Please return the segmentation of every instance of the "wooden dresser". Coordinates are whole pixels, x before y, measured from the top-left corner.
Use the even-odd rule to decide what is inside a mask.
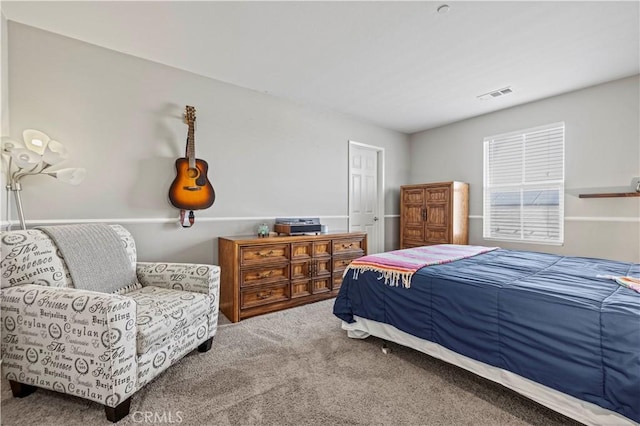
[[[335,233],[307,236],[284,236],[261,238],[249,236],[219,237],[218,242],[221,276],[220,309],[230,321],[236,322],[249,317],[292,307],[337,296],[342,280],[342,274],[351,261],[366,254],[367,248],[366,233],[353,232],[351,233]]]
[[[435,183],[401,186],[400,227],[400,245],[402,249],[435,244],[468,244],[468,199],[469,189],[467,183],[457,182],[441,182]]]

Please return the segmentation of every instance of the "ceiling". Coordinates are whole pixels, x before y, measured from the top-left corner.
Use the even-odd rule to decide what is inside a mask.
[[[572,2],[524,2],[444,1],[358,1],[354,2],[266,1],[249,2],[185,1],[101,2],[89,1],[1,2],[2,10],[7,19],[265,93],[292,100],[298,103],[335,111],[405,133],[412,133],[509,107],[640,73],[640,1]],[[481,101],[478,96],[510,86],[513,93]],[[447,13],[438,13],[437,8],[446,2],[450,7]]]

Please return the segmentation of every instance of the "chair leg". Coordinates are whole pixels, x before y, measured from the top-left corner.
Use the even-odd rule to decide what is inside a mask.
[[[17,398],[22,398],[27,396],[31,394],[37,390],[35,386],[22,383],[11,380],[9,380],[13,396]]]
[[[211,349],[213,341],[213,337],[210,338],[198,346],[198,350],[202,353],[207,352]]]
[[[124,401],[119,404],[115,407],[110,407],[105,405],[105,410],[106,418],[110,421],[114,423],[118,422],[129,414],[131,401],[131,396]]]

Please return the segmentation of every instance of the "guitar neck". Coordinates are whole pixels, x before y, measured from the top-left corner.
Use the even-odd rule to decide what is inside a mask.
[[[186,155],[189,161],[189,168],[195,168],[195,140],[194,123],[190,121],[188,130],[187,151]]]

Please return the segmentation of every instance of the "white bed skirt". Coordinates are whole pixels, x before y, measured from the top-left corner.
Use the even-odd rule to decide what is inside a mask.
[[[480,376],[498,383],[519,393],[551,409],[585,424],[596,426],[604,425],[613,426],[621,426],[626,425],[639,426],[639,424],[624,416],[589,402],[584,401],[532,381],[509,371],[480,362],[452,351],[440,345],[414,336],[397,329],[391,325],[359,317],[354,315],[355,322],[350,324],[343,321],[342,328],[347,331],[348,337],[353,338],[363,339],[371,335],[386,340],[411,348],[465,369]]]

